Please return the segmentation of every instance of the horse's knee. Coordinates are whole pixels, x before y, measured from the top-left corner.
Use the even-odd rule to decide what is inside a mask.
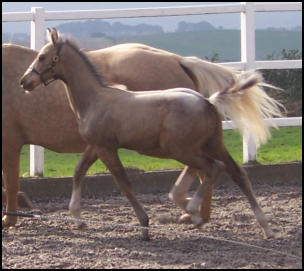
[[[219,175],[220,174],[224,171],[226,170],[226,166],[225,165],[222,161],[216,160],[214,158],[212,166],[211,179],[213,179],[214,182]]]
[[[21,208],[33,208],[33,204],[30,199],[25,192],[19,191],[18,194],[18,207]]]
[[[169,199],[175,203],[179,201],[183,196],[184,198],[185,192],[183,191],[178,190],[180,189],[176,189],[175,184],[170,191],[168,195]]]

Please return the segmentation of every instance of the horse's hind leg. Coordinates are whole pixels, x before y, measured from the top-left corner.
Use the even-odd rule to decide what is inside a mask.
[[[81,208],[80,204],[81,198],[81,196],[82,184],[87,171],[90,167],[97,159],[98,158],[96,150],[91,146],[88,146],[85,150],[80,160],[75,168],[73,178],[73,187],[71,199],[69,205],[69,209],[71,213],[74,218],[78,219],[80,218]],[[79,228],[83,228],[86,226],[84,222],[79,222],[78,225]]]
[[[227,171],[231,177],[234,182],[239,186],[242,191],[246,196],[257,219],[259,223],[263,229],[266,237],[269,238],[274,236],[273,232],[272,231],[268,226],[268,222],[265,215],[259,205],[254,194],[252,187],[246,172],[237,164],[226,150],[225,150],[223,154],[223,159],[220,159],[225,163]]]
[[[146,227],[142,231],[142,239],[148,242],[149,238],[148,229],[149,219],[146,213],[140,204],[137,200],[133,192],[131,183],[129,181],[127,175],[119,158],[116,150],[111,150],[104,148],[99,148],[98,153],[99,157],[102,161],[105,164],[112,174],[115,182],[119,189],[127,198],[130,202],[142,227]]]
[[[207,223],[210,221],[211,207],[211,203],[213,192],[213,185],[209,185],[211,186],[208,186],[202,201],[200,209],[200,215],[203,220],[203,223]],[[201,183],[205,182],[206,177],[201,174],[199,176]]]
[[[177,180],[171,190],[169,194],[169,198],[178,206],[183,209],[186,213],[179,218],[180,223],[186,222],[191,222],[191,215],[186,212],[186,207],[191,198],[186,196],[193,181],[197,175],[197,170],[193,168],[186,166],[179,176]],[[205,223],[209,222],[210,218],[211,206],[211,202],[213,190],[213,186],[208,186],[208,189],[201,205],[200,211],[200,215]],[[201,183],[205,180],[200,176]]]
[[[169,197],[174,203],[185,211],[186,211],[186,207],[189,201],[189,198],[187,197],[189,188],[196,177],[196,169],[186,166],[179,176],[174,185],[169,193]]]

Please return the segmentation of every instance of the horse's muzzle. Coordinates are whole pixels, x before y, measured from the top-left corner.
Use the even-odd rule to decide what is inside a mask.
[[[32,82],[28,83],[26,81],[26,75],[24,76],[20,79],[20,84],[22,88],[28,91],[32,91],[35,87],[33,83]]]

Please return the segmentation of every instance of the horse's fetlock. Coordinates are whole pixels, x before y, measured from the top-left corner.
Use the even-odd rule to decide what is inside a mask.
[[[195,215],[191,215],[191,219],[192,223],[196,226],[194,227],[200,227],[204,222],[203,218],[196,214]]]
[[[170,191],[168,195],[169,199],[172,201],[174,201],[174,196],[172,191]]]
[[[81,209],[80,202],[76,202],[71,200],[69,204],[69,210],[73,217],[78,218],[80,217]]]
[[[2,226],[3,228],[7,228],[13,226],[15,226],[17,222],[17,217],[15,217],[6,215],[2,217]]]
[[[194,214],[198,212],[198,207],[199,207],[197,203],[197,202],[192,199],[187,205],[186,210],[186,212],[190,214]]]
[[[142,219],[142,221],[141,221],[143,226],[148,227],[149,225],[149,218],[146,214]]]
[[[190,224],[192,222],[191,219],[191,215],[187,213],[186,213],[182,215],[178,218],[178,223],[181,224]]]

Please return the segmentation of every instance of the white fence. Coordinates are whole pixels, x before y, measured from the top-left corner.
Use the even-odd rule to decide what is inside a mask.
[[[221,64],[234,67],[242,70],[257,69],[289,69],[302,68],[302,60],[292,60],[258,61],[255,60],[255,21],[254,16],[256,12],[287,11],[302,11],[302,2],[292,3],[288,2],[284,3],[265,3],[242,2],[234,4],[206,5],[202,6],[146,8],[124,9],[73,11],[46,11],[42,8],[38,7],[33,7],[30,12],[18,12],[2,13],[2,22],[31,21],[31,48],[39,50],[44,45],[45,37],[45,20],[68,20],[91,19],[103,19],[124,18],[147,17],[195,15],[225,13],[241,13],[241,20],[240,24],[241,34],[241,62],[237,62],[221,63]],[[30,157],[30,175],[43,175],[44,165],[44,148],[37,146],[31,146]],[[256,147],[252,139],[247,140],[243,139],[243,158],[244,162],[255,161],[257,157],[257,152]],[[286,118],[274,119],[278,126],[302,126],[302,117]],[[230,129],[234,128],[233,123],[229,122],[224,122],[224,129]]]

